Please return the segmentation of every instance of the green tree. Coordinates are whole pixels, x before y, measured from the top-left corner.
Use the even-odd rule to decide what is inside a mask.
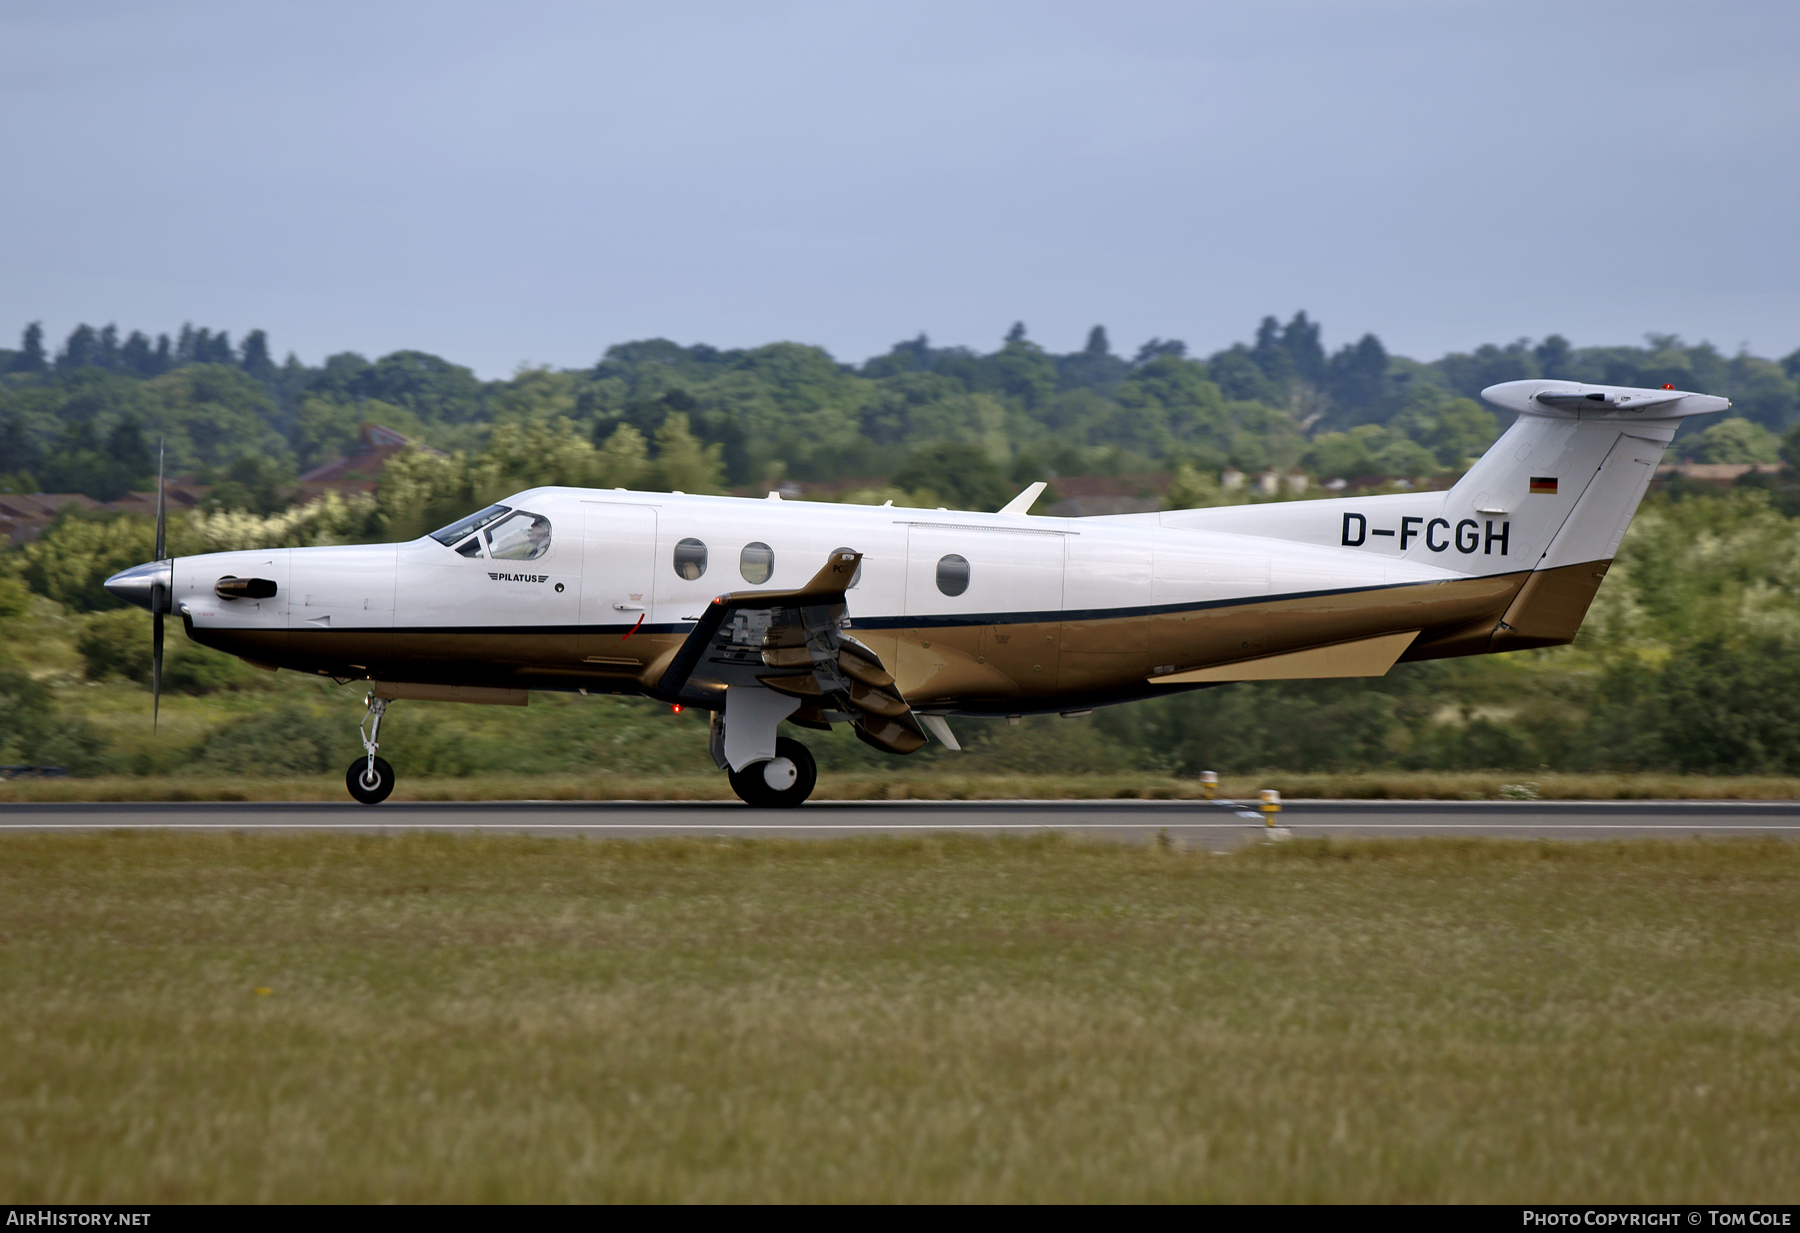
[[[1572,350],[1568,340],[1558,334],[1551,334],[1533,349],[1533,355],[1541,375],[1555,379],[1569,379],[1572,362]]]
[[[646,440],[631,424],[620,424],[607,439],[599,451],[595,466],[595,484],[600,487],[634,489],[644,482],[650,470]]]
[[[241,367],[251,378],[266,385],[272,384],[276,376],[276,369],[269,351],[266,332],[257,328],[246,335],[242,347]]]
[[[38,469],[42,460],[42,454],[26,428],[21,416],[12,412],[0,420],[0,473],[11,474],[29,473]]]
[[[917,449],[891,479],[894,485],[915,492],[931,492],[947,507],[974,511],[996,510],[1010,498],[1012,490],[996,462],[979,446],[958,442],[939,442]]]
[[[1214,469],[1202,469],[1188,460],[1177,464],[1163,502],[1163,508],[1173,510],[1202,508],[1235,503],[1224,490]]]
[[[1234,401],[1255,401],[1271,405],[1285,401],[1285,390],[1269,379],[1252,357],[1248,348],[1239,344],[1228,350],[1211,356],[1206,363],[1209,378],[1216,384],[1227,399]]]
[[[266,389],[233,363],[221,364],[195,362],[141,383],[148,427],[167,438],[171,469],[205,466],[226,466],[245,453],[285,458],[289,450],[288,442],[273,426],[280,411]]]
[[[1376,465],[1366,437],[1352,432],[1331,432],[1320,434],[1314,438],[1302,460],[1306,468],[1322,478],[1351,479],[1376,473]]]
[[[204,504],[209,511],[245,511],[267,516],[285,509],[292,503],[290,495],[293,473],[279,460],[256,455],[247,455],[238,459],[222,472],[210,470],[202,472],[202,481],[215,485]]]
[[[513,420],[540,422],[558,418],[573,420],[578,412],[576,374],[558,371],[545,367],[523,367],[516,372],[511,381],[498,384],[488,403],[495,423]]]
[[[109,461],[105,486],[109,496],[90,493],[100,500],[114,499],[125,492],[152,488],[156,472],[156,455],[145,439],[142,426],[135,417],[129,416],[117,423],[108,435],[105,452]]]
[[[663,489],[688,493],[715,494],[723,492],[722,447],[718,445],[703,446],[689,430],[687,415],[675,414],[669,416],[656,434],[657,449],[653,469],[654,483]]]
[[[430,354],[416,351],[400,351],[381,358],[360,379],[368,396],[404,407],[429,422],[462,423],[476,418],[482,409],[482,386],[469,369]]]
[[[1377,473],[1406,478],[1417,479],[1435,475],[1439,468],[1437,459],[1429,450],[1415,442],[1402,437],[1396,437],[1391,439],[1373,454]]]
[[[114,499],[123,489],[113,490],[110,461],[95,435],[93,422],[88,419],[75,419],[66,423],[62,433],[39,467],[39,477],[51,492],[80,493],[102,501]]]
[[[139,331],[133,330],[120,349],[120,364],[126,370],[140,377],[157,375],[161,370],[156,367],[156,356],[146,335]]]
[[[295,421],[294,440],[301,471],[310,470],[349,453],[359,440],[361,413],[356,405],[325,397],[308,397],[302,401]]]
[[[993,358],[1001,389],[1018,400],[1028,409],[1039,407],[1055,392],[1058,376],[1055,364],[1038,345],[1025,338],[1023,324],[1016,324],[1008,335],[1004,347]]]
[[[1331,357],[1324,374],[1324,384],[1331,404],[1324,418],[1333,428],[1379,419],[1379,410],[1386,396],[1389,357],[1376,335],[1366,334],[1354,345],[1347,345]]]
[[[509,421],[495,428],[485,449],[468,462],[472,498],[483,501],[496,500],[518,490],[542,485],[587,486],[594,485],[599,452],[565,417],[542,422]]]
[[[59,372],[71,372],[78,369],[98,364],[99,340],[96,332],[90,325],[80,324],[71,333],[56,360],[56,367]]]
[[[1122,410],[1117,442],[1158,456],[1177,444],[1204,444],[1228,449],[1236,425],[1219,387],[1208,379],[1206,366],[1173,356],[1160,356],[1136,368],[1119,389],[1116,400]]]
[[[393,540],[413,539],[480,507],[473,493],[467,460],[461,457],[446,457],[410,447],[390,459],[382,472],[377,522]]]
[[[48,360],[43,342],[43,331],[41,322],[32,322],[23,331],[21,348],[12,361],[9,371],[31,374],[42,374],[48,370]]]
[[[154,530],[146,521],[115,514],[85,514],[67,505],[44,533],[20,549],[24,561],[20,576],[33,591],[79,611],[101,611],[122,606],[103,588],[104,579],[121,570],[150,560],[154,550]]]
[[[1777,363],[1740,353],[1728,365],[1728,383],[1721,393],[1732,399],[1735,413],[1755,423],[1778,432],[1800,420],[1800,387]]]
[[[1707,463],[1757,463],[1779,461],[1782,443],[1767,429],[1740,416],[1731,416],[1712,425],[1700,433],[1693,446],[1692,457],[1697,461]]]
[[[1415,392],[1409,403],[1386,425],[1391,432],[1402,435],[1431,452],[1437,464],[1447,468],[1463,467],[1486,450],[1497,437],[1496,417],[1473,399],[1452,397],[1442,390],[1427,387]]]

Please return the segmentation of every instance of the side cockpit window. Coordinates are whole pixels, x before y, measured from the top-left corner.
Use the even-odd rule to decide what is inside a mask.
[[[548,551],[551,540],[551,524],[547,517],[518,510],[485,529],[489,556],[497,560],[526,561],[538,559]]]
[[[480,558],[482,554],[482,540],[480,534],[472,537],[464,543],[456,547],[455,551],[460,555],[470,558]]]

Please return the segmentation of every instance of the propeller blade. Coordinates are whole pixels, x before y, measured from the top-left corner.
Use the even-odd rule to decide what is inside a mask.
[[[155,534],[155,560],[160,561],[166,558],[165,513],[165,488],[164,473],[165,451],[164,443],[159,440],[159,463]],[[160,610],[157,629],[160,631]],[[158,646],[160,649],[160,632],[158,632]]]
[[[160,686],[163,663],[164,639],[164,616],[160,604],[153,610],[153,651],[152,674],[153,696],[153,732],[156,731],[159,721],[160,699]],[[155,598],[160,601],[161,595],[156,593]],[[156,592],[160,593],[163,588],[157,587]]]
[[[151,595],[153,652],[152,673],[153,703],[153,733],[159,727],[160,691],[164,650],[164,609],[169,599],[167,590],[162,585],[153,585]],[[155,533],[155,561],[166,560],[166,519],[165,476],[166,447],[164,440],[159,440],[159,460]]]

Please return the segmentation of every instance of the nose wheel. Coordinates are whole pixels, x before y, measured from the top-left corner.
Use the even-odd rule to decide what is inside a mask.
[[[373,805],[384,801],[391,793],[395,784],[395,773],[387,760],[378,757],[359,759],[352,763],[346,774],[346,785],[352,797],[362,804]]]
[[[351,797],[365,805],[376,805],[387,799],[395,787],[396,776],[390,764],[377,755],[379,731],[389,700],[370,695],[366,699],[368,710],[358,730],[365,749],[365,756],[354,761],[346,771],[346,785]]]
[[[791,738],[781,737],[776,740],[776,758],[754,763],[741,770],[728,772],[733,791],[749,806],[762,808],[792,808],[807,800],[816,785],[817,773],[816,762],[803,744]]]

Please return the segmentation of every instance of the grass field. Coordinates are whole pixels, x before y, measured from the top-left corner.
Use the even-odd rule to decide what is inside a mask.
[[[1789,800],[1800,798],[1800,779],[1781,776],[1690,776],[1646,773],[1380,772],[1329,774],[1273,770],[1221,776],[1220,796],[1251,800],[1261,788],[1277,788],[1289,799],[1495,800],[1508,799],[1619,800]],[[1107,774],[960,773],[939,763],[927,769],[878,772],[822,771],[814,799],[1195,799],[1202,794],[1198,780],[1138,771]],[[486,773],[476,776],[400,776],[395,801],[560,800],[736,800],[723,773],[689,772]],[[242,776],[190,773],[0,780],[0,803],[110,801],[349,801],[342,773],[308,776]]]
[[[501,837],[147,834],[0,835],[0,1200],[11,1202],[391,1200],[901,1200],[1800,1201],[1800,845],[1764,842],[1570,844],[1475,841],[1293,842],[1224,855],[1034,839],[602,842]]]

